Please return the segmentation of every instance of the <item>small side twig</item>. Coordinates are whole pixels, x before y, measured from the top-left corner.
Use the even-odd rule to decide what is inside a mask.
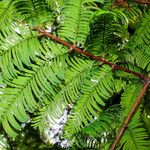
[[[125,0],[115,0],[115,3],[114,4],[118,6],[123,6],[121,7],[129,8],[129,3]]]
[[[141,91],[137,99],[133,105],[130,112],[123,125],[116,139],[112,145],[110,149],[111,150],[115,150],[116,145],[118,144],[125,131],[127,127],[130,122],[131,118],[132,118],[133,114],[139,105],[142,99],[148,88],[150,84],[150,81],[146,81],[148,82],[145,82]]]
[[[143,4],[150,5],[150,0],[137,0],[134,2],[141,4]]]

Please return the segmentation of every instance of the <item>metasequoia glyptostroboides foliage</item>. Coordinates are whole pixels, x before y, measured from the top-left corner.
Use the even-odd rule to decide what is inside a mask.
[[[89,53],[84,51],[79,48],[64,41],[57,37],[56,37],[53,35],[47,32],[46,31],[39,28],[38,29],[39,33],[40,31],[40,36],[46,36],[66,46],[72,50],[73,52],[73,50],[79,53],[91,58],[91,59],[96,60],[108,65],[114,69],[112,70],[122,70],[126,72],[134,75],[144,80],[143,88],[142,89],[137,99],[133,105],[130,112],[125,121],[116,139],[112,145],[111,148],[111,150],[114,150],[116,146],[120,140],[124,133],[136,109],[140,103],[150,84],[150,78],[148,76],[144,76],[144,75],[138,73],[124,67],[120,66],[116,64],[114,64],[105,60],[104,59],[93,55]],[[67,51],[70,52],[70,51],[71,50]]]

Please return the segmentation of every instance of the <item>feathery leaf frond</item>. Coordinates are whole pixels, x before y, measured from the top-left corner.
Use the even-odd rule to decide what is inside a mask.
[[[28,118],[29,119],[27,111],[32,113],[37,105],[36,98],[38,102],[39,101],[45,101],[56,94],[54,90],[50,84],[54,85],[54,86],[59,84],[61,83],[60,79],[63,78],[63,74],[64,73],[59,70],[63,70],[65,66],[59,68],[57,67],[61,65],[61,63],[64,64],[65,58],[62,54],[66,55],[66,49],[59,49],[61,46],[57,44],[47,41],[43,40],[41,44],[44,44],[44,46],[41,45],[42,50],[42,54],[35,58],[34,61],[38,63],[34,64],[30,64],[27,66],[31,69],[25,68],[22,69],[21,72],[17,71],[18,73],[16,77],[16,80],[15,78],[11,81],[10,79],[6,79],[5,83],[9,84],[3,90],[3,96],[1,99],[0,104],[2,109],[1,110],[1,121],[7,124],[7,129],[8,133],[14,137],[14,133],[11,134],[11,127],[8,126],[10,124],[15,127],[17,120],[21,122],[25,122]],[[11,115],[18,119],[13,122],[10,119],[12,118],[6,118],[6,115]],[[51,48],[56,51],[51,51],[50,52]],[[13,110],[14,107],[17,107],[17,109]],[[3,127],[6,128],[6,126]],[[58,49],[60,50],[55,50]]]
[[[146,12],[145,12],[144,16],[142,16],[140,25],[138,29],[136,31],[134,37],[133,35],[134,41],[136,41],[135,47],[137,45],[143,44],[141,45],[146,45],[144,44],[149,45],[150,43],[150,11]]]
[[[142,84],[132,84],[134,83],[130,84],[130,83],[125,87],[124,92],[122,95],[121,101],[121,105],[123,110],[123,116],[126,117],[127,113],[128,115],[130,111],[132,106],[137,98],[142,86],[140,85]]]
[[[84,128],[83,129],[81,132],[79,132],[75,138],[75,145],[79,148],[84,149],[82,148],[87,148],[104,149],[108,149],[109,146],[112,141],[112,137],[114,137],[116,133],[115,129],[119,126],[121,122],[119,122],[120,118],[121,107],[118,105],[113,105],[108,109],[104,110],[102,114],[92,123],[88,126]]]
[[[89,31],[89,24],[92,17],[94,13],[94,7],[97,7],[95,6],[91,6],[93,5],[89,2],[91,1],[77,0],[71,0],[69,1],[65,0],[64,3],[64,8],[62,9],[60,21],[59,34],[58,32],[59,37],[69,39],[71,42],[83,47],[85,42],[86,37]]]
[[[108,54],[109,52],[112,48],[116,48],[116,52],[117,50],[118,44],[121,44],[121,42],[129,38],[128,37],[128,36],[126,28],[126,24],[124,25],[118,22],[121,14],[117,16],[118,15],[114,12],[113,12],[101,10],[97,12],[93,18],[91,25],[90,24],[91,29],[90,33],[87,39],[87,45],[86,43],[87,50],[91,52],[96,55],[100,56],[103,54]],[[125,16],[122,16],[123,20],[125,20],[123,17]],[[128,22],[123,22],[126,23]]]
[[[26,22],[30,25],[35,26],[41,25],[43,23],[49,22],[53,20],[53,14],[49,6],[47,5],[46,0],[15,0],[14,3],[14,7],[16,8],[17,12],[18,16],[19,14],[19,19],[22,19],[19,21]]]
[[[138,51],[134,54],[136,59],[135,60],[138,66],[143,69],[149,72],[150,70],[150,63],[149,65],[150,61],[149,63],[150,56],[149,47],[147,46],[143,46],[143,47],[136,50]]]
[[[145,128],[144,130],[143,123],[141,122],[140,115],[140,108],[136,114],[135,114],[130,123],[124,135],[120,141],[120,143],[117,149],[123,148],[125,150],[131,149],[132,150],[142,150],[140,149],[148,150],[150,146],[150,144],[148,143],[150,143],[148,134],[147,133]]]
[[[115,91],[113,87],[113,84],[114,80],[112,74],[111,68],[104,65],[100,68],[101,69],[96,70],[89,77],[85,78],[84,83],[83,83],[81,92],[83,93],[80,98],[80,99],[77,103],[71,115],[69,120],[68,120],[66,128],[64,129],[68,131],[68,132],[64,134],[69,137],[78,132],[85,126],[87,126],[89,123],[94,121],[94,117],[98,117],[100,113],[104,110],[102,110],[105,105],[106,100],[107,100],[112,96]]]

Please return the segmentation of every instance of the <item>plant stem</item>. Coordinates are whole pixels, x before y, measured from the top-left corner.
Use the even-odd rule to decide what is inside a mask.
[[[124,123],[124,124],[121,129],[116,139],[112,145],[110,150],[115,150],[116,145],[117,145],[124,133],[127,127],[130,122],[131,118],[132,118],[133,114],[137,108],[141,101],[148,88],[150,84],[150,81],[146,81],[148,82],[145,82],[141,91],[137,99],[133,105],[129,114]]]
[[[114,69],[115,70],[122,70],[128,73],[130,73],[146,81],[150,81],[150,78],[139,73],[133,71],[126,68],[113,63],[107,61],[102,58],[95,56],[85,51],[81,50],[81,49],[74,46],[68,43],[53,35],[47,32],[46,31],[39,28],[37,30],[39,31],[41,35],[46,36],[66,46],[70,48],[70,49],[75,51],[79,53],[89,57],[93,59],[101,62],[108,65]]]

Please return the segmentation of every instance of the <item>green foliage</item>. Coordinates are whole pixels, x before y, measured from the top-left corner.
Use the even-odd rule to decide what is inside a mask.
[[[79,140],[77,140],[77,142],[80,141],[80,147],[83,147],[83,142],[86,142],[86,145],[84,146],[93,148],[95,147],[101,149],[108,149],[113,138],[116,134],[116,128],[119,127],[120,123],[120,115],[121,107],[118,105],[114,105],[104,111],[103,112],[99,118],[87,127],[83,129],[81,133],[80,134],[82,133],[86,138],[83,138]],[[78,136],[77,137],[78,139]]]
[[[144,49],[140,47],[139,46],[139,50],[138,48],[136,53],[134,53],[134,54],[136,58],[136,60],[135,60],[138,66],[147,71],[148,73],[150,71],[149,58],[150,58],[149,47],[150,46],[144,46]]]
[[[123,109],[123,117],[126,117],[129,113],[132,107],[132,106],[137,98],[142,87],[141,88],[141,84],[137,83],[138,84],[128,84],[125,89],[123,95],[122,93],[121,101],[121,105]]]
[[[106,104],[104,103],[108,103],[111,96],[116,92],[114,86],[114,82],[115,82],[113,78],[111,68],[107,66],[103,65],[100,69],[94,68],[94,72],[92,69],[92,75],[88,77],[85,78],[84,83],[81,88],[82,96],[81,94],[80,100],[78,100],[76,105],[78,105],[73,109],[73,113],[70,119],[68,119],[67,125],[65,128],[68,132],[65,133],[65,136],[68,137],[72,136],[74,134],[78,131],[79,131],[84,127],[82,126],[86,126],[90,123],[88,122],[93,122],[95,117],[97,117],[102,113],[103,109]]]
[[[66,138],[72,142],[72,149],[81,148],[109,149],[120,129],[125,118],[130,112],[132,105],[136,100],[141,90],[142,80],[130,74],[114,68],[86,57],[47,37],[43,37],[36,29],[39,27],[57,36],[61,39],[73,45],[81,48],[85,51],[97,56],[102,57],[110,62],[123,66],[139,73],[149,75],[150,51],[149,53],[150,29],[150,14],[148,6],[140,6],[132,2],[128,8],[114,4],[113,1],[95,0],[15,0],[2,0],[0,3],[0,63],[1,70],[0,79],[0,124],[8,135],[15,139],[22,129],[22,125],[31,122],[34,127],[39,130],[41,134],[44,134],[45,130],[52,127],[62,115],[67,108],[68,110],[68,117],[63,129],[62,138]],[[129,125],[117,148],[120,149],[147,149],[149,147],[149,138],[141,116],[144,109],[142,104],[136,112]],[[146,102],[148,96],[144,96],[143,101]]]
[[[100,56],[103,54],[107,53],[112,49],[116,48],[117,49],[122,42],[124,42],[128,39],[128,35],[126,25],[127,27],[127,20],[126,22],[124,16],[119,12],[117,13],[120,13],[119,15],[114,12],[100,10],[96,12],[95,16],[94,16],[90,26],[91,30],[89,35],[87,39],[86,45],[88,50],[96,55]],[[112,54],[112,51],[111,52]]]
[[[49,22],[50,23],[53,18],[53,14],[50,7],[47,5],[46,0],[33,0],[29,1],[23,0],[16,0],[13,2],[17,12],[19,19],[23,18],[19,21],[26,22],[29,24],[27,25],[38,26],[41,24]]]
[[[39,131],[34,129],[30,124],[23,124],[22,126],[22,130],[18,136],[14,139],[13,139],[7,135],[6,134],[3,130],[1,130],[0,135],[0,139],[1,143],[0,144],[0,148],[3,150],[7,150],[5,149],[10,150],[14,149],[17,150],[21,149],[24,150],[29,150],[27,149],[34,150],[38,149],[41,150],[48,150],[52,148],[53,148],[54,150],[55,146],[49,144],[48,146],[48,144],[46,145],[40,135]]]
[[[146,130],[146,129],[143,128],[143,125],[140,118],[140,113],[138,110],[132,119],[124,135],[120,141],[120,143],[118,147],[118,149],[121,149],[123,146],[123,149],[127,150],[129,149],[133,150],[138,149],[144,149],[148,150],[150,146],[149,141],[149,136]]]
[[[64,0],[64,4],[63,8],[61,12],[61,16],[59,24],[59,31],[58,33],[59,37],[68,39],[68,40],[72,42],[76,45],[80,45],[83,47],[88,33],[89,31],[89,24],[92,17],[94,13],[94,9],[98,9],[97,6],[94,5],[94,3],[92,4],[93,1],[92,0],[86,1],[88,0],[73,0],[67,1],[69,0]]]
[[[141,19],[141,20],[138,30],[136,30],[134,37],[134,38],[136,42],[135,46],[138,45],[142,44],[149,45],[150,43],[149,35],[150,33],[149,34],[150,20],[150,11],[146,12],[145,11],[144,15]]]

